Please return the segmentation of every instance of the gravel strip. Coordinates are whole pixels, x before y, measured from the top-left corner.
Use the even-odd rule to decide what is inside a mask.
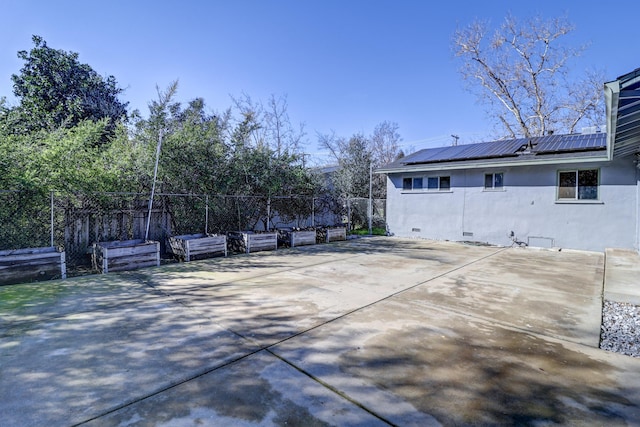
[[[603,306],[600,348],[606,350],[623,354],[635,357],[640,357],[640,306],[636,306],[631,304],[609,301],[605,300]]]

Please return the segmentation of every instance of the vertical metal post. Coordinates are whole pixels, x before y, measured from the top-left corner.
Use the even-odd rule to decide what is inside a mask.
[[[54,245],[54,193],[55,192],[51,191],[50,198],[50,246],[53,247]]]
[[[145,241],[149,240],[148,239],[150,224],[152,208],[153,208],[153,201],[155,193],[155,190],[157,175],[159,160],[161,149],[163,133],[160,129],[158,142],[157,147],[153,179],[152,188],[151,194],[148,207],[148,215],[145,234]]]
[[[373,216],[372,207],[372,164],[370,161],[369,187],[369,191],[368,210],[368,231],[369,235],[372,235],[372,214]]]
[[[208,234],[208,226],[209,208],[209,197],[210,196],[206,195],[205,200],[205,235]]]
[[[311,226],[314,227],[315,227],[315,198],[312,197],[311,199],[312,203],[312,213],[311,218],[312,222]]]
[[[267,215],[266,230],[264,231],[269,231],[270,229],[270,216],[271,200],[270,195],[267,200]]]

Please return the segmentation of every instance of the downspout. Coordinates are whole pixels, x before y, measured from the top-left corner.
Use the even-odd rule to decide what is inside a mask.
[[[637,207],[636,216],[636,238],[635,247],[640,255],[640,154],[637,154],[636,167],[636,183],[637,181],[636,190],[636,203]]]
[[[466,200],[467,184],[467,180],[468,170],[465,170],[464,173],[463,193],[462,214],[462,222],[461,227],[460,236],[464,236],[465,228],[465,216]]]

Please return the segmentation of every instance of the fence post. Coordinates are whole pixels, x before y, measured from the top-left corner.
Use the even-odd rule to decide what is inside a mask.
[[[271,200],[270,195],[267,200],[267,215],[266,230],[264,231],[269,231],[270,229],[270,214]]]
[[[209,197],[207,194],[205,197],[205,235],[208,234],[208,226],[209,208]]]
[[[52,191],[51,190],[50,197],[50,246],[53,247],[54,245],[54,192]]]
[[[313,197],[311,198],[312,206],[312,210],[311,221],[312,219],[311,227],[314,228],[315,228],[315,198]]]
[[[368,211],[368,231],[369,235],[372,235],[372,215],[373,217],[372,202],[372,163],[370,163],[369,180],[369,190]]]
[[[162,141],[163,133],[160,129],[156,153],[155,165],[154,169],[154,173],[151,192],[148,208],[148,214],[145,235],[145,241],[148,241],[149,230],[150,226],[151,216],[153,205],[153,201],[155,193],[156,182],[158,169],[158,165],[161,152]]]

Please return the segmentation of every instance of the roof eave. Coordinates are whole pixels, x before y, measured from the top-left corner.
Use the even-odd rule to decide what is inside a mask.
[[[579,163],[590,163],[601,162],[610,160],[607,153],[603,151],[602,155],[595,155],[591,157],[573,157],[551,158],[531,158],[527,159],[506,161],[502,160],[494,161],[480,160],[476,161],[454,162],[429,163],[390,168],[381,168],[376,170],[375,173],[397,173],[448,170],[476,169],[499,168],[538,165],[572,164]]]
[[[640,101],[640,68],[619,77],[614,81],[605,84],[605,101],[607,117],[608,153],[610,159],[634,155],[640,155]]]
[[[609,161],[613,158],[613,151],[616,134],[618,111],[618,105],[620,89],[620,80],[605,83],[604,88],[605,95],[606,113],[607,141],[607,157]]]

